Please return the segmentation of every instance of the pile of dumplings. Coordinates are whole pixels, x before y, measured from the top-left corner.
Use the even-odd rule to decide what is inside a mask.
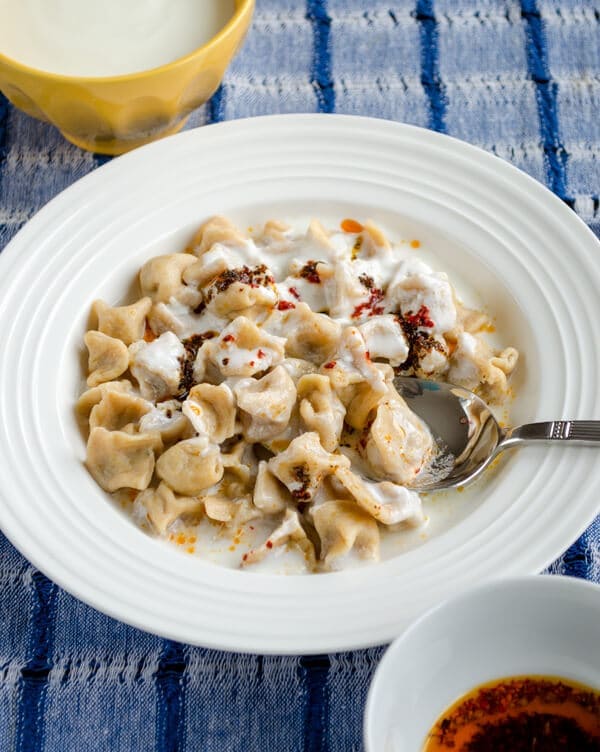
[[[353,557],[378,560],[381,530],[420,526],[425,522],[420,499],[411,487],[437,450],[426,425],[411,411],[392,384],[396,373],[450,381],[478,391],[489,401],[502,402],[519,355],[514,348],[495,351],[485,341],[486,316],[463,306],[445,274],[434,271],[405,246],[392,246],[378,227],[369,223],[353,232],[329,232],[316,220],[301,234],[279,221],[270,221],[252,238],[223,217],[214,217],[202,225],[185,251],[148,259],[139,272],[140,299],[130,305],[112,306],[97,300],[92,307],[93,327],[83,337],[88,353],[87,387],[77,403],[77,412],[89,429],[86,464],[95,481],[107,492],[128,492],[136,518],[158,537],[207,519],[233,532],[260,518],[271,532],[240,556],[239,565],[245,568],[292,546],[302,553],[308,571],[336,569]]]

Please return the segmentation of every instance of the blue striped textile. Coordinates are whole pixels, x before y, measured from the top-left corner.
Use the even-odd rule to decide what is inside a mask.
[[[568,0],[260,0],[248,39],[213,100],[191,117],[190,127],[227,119],[282,112],[335,112],[368,115],[417,124],[462,138],[507,159],[548,186],[600,235],[600,2]],[[353,752],[361,749],[362,710],[369,682],[383,648],[317,657],[270,657],[226,654],[180,644],[143,633],[95,612],[57,587],[25,561],[0,534],[0,752],[80,752],[84,750],[178,752],[182,750],[209,752]],[[0,96],[0,249],[35,212],[61,190],[107,160],[68,145],[53,128],[20,114]],[[598,520],[549,570],[600,582],[600,524]]]

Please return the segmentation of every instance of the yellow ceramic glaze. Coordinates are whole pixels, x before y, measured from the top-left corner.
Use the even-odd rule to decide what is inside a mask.
[[[242,43],[251,21],[255,0],[236,0],[236,11],[225,27],[205,45],[188,55],[166,65],[143,72],[113,77],[75,77],[53,74],[27,67],[0,54],[0,89],[14,105],[34,117],[55,124],[67,139],[81,148],[106,154],[116,155],[180,130],[191,112],[211,97],[218,87],[227,67]]]

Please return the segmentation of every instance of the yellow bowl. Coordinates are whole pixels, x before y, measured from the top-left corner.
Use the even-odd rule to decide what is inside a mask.
[[[54,74],[25,66],[0,54],[0,89],[13,104],[30,115],[56,125],[67,140],[86,150],[115,155],[181,130],[191,112],[211,97],[218,87],[227,67],[242,43],[251,21],[255,0],[237,0],[235,13],[225,27],[206,44],[193,52],[166,65],[138,73],[109,77],[77,77]]]

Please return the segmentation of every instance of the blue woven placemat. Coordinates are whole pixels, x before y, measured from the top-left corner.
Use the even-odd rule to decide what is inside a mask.
[[[600,3],[569,0],[506,2],[499,0],[416,0],[398,3],[381,0],[259,0],[249,39],[213,100],[192,116],[190,127],[232,118],[280,112],[340,112],[376,116],[425,126],[465,139],[507,159],[550,187],[594,229],[600,233],[598,186],[600,179]],[[225,654],[174,643],[135,630],[98,613],[68,595],[30,566],[0,535],[0,752],[105,750],[113,752],[197,750],[203,752],[351,752],[361,749],[362,713],[367,687],[383,649],[305,658],[261,657]],[[17,112],[0,95],[0,249],[37,209],[68,185],[106,161],[67,144],[54,129]],[[598,521],[550,569],[600,582],[600,525]]]

